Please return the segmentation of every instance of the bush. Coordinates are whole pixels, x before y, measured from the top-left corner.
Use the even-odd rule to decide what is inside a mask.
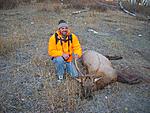
[[[11,9],[16,7],[20,4],[26,3],[30,3],[32,1],[30,0],[1,0],[0,3],[0,9]]]

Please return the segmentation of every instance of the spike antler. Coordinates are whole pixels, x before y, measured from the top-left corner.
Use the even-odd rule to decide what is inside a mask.
[[[76,59],[74,60],[75,66],[77,70],[80,74],[81,76],[85,76],[80,70],[77,64],[77,60]]]

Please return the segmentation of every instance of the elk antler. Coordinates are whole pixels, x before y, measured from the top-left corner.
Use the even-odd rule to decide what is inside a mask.
[[[85,76],[80,70],[77,64],[77,60],[75,58],[74,63],[75,61],[75,66],[77,70],[80,74],[81,76]]]

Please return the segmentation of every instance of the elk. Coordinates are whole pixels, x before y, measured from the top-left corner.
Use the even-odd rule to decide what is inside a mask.
[[[85,66],[87,70],[87,74],[83,74],[80,70],[77,64],[77,62],[75,59],[75,66],[80,74],[79,78],[76,78],[77,81],[80,82],[81,86],[81,97],[85,98],[86,99],[90,99],[88,98],[92,97],[92,92],[103,88],[107,85],[117,81],[117,82],[126,83],[132,85],[130,84],[135,84],[139,83],[143,81],[148,82],[146,81],[150,81],[150,78],[142,78],[134,72],[136,70],[132,70],[133,69],[129,68],[130,70],[122,69],[124,70],[118,70],[116,71],[113,67],[110,61],[111,60],[118,60],[123,58],[120,56],[111,56],[105,55],[105,56],[95,51],[89,50],[87,50],[87,51],[83,53],[82,58],[82,62],[84,66]]]
[[[91,50],[87,50],[89,51],[84,52],[82,56],[82,62],[85,67],[86,65],[87,70],[87,74],[82,74],[82,73],[79,68],[77,64],[77,62],[75,59],[75,65],[78,71],[78,72],[82,75],[78,77],[80,78],[76,78],[77,81],[81,83],[81,91],[82,97],[87,98],[93,97],[92,96],[92,92],[103,88],[107,85],[114,82],[118,81],[123,82],[125,79],[121,76],[120,75],[122,74],[116,75],[118,74],[116,70],[113,68],[111,63],[109,59],[111,59],[111,58],[107,56],[107,58],[103,55],[97,52]],[[123,57],[119,57],[115,59],[118,59]]]

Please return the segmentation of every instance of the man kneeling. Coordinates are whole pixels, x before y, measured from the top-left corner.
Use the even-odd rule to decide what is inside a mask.
[[[60,20],[58,24],[58,30],[50,37],[48,45],[48,53],[51,58],[52,62],[55,64],[56,74],[58,78],[58,81],[60,81],[64,79],[64,76],[65,70],[74,78],[78,77],[78,73],[72,61],[74,57],[76,59],[77,59],[81,57],[82,53],[81,45],[80,44],[78,38],[75,34],[71,33],[69,29],[68,30],[68,25],[65,20]]]

